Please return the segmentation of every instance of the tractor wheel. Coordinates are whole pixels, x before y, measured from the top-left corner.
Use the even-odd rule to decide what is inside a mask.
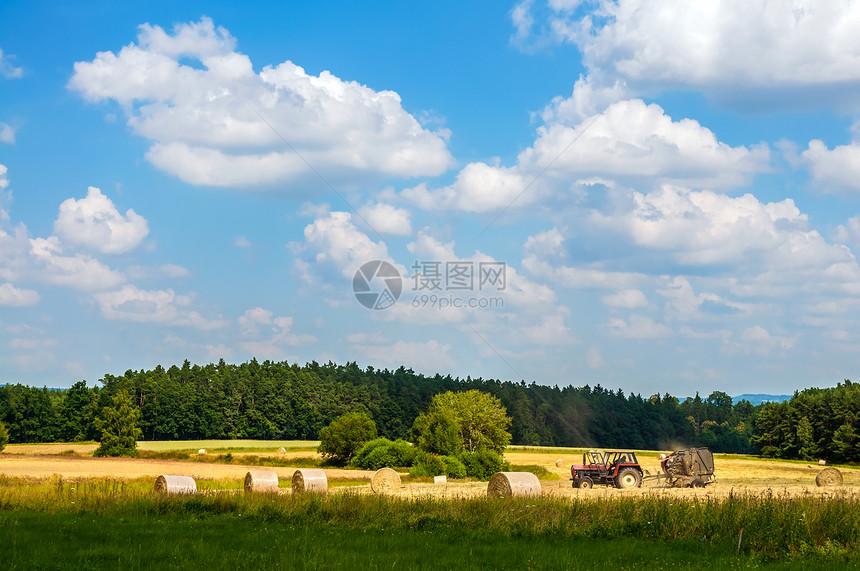
[[[690,484],[691,489],[692,488],[704,488],[705,484],[702,480],[697,478],[698,479],[693,479]]]
[[[618,488],[628,488],[639,487],[641,484],[641,473],[634,468],[622,468],[618,473],[615,479],[615,483]]]
[[[591,478],[586,476],[581,479],[577,482],[577,487],[580,489],[589,489],[593,488],[593,482]]]

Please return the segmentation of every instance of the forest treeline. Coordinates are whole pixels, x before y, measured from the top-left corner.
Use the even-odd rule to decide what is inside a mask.
[[[746,400],[733,404],[730,395],[717,391],[702,399],[699,395],[681,400],[668,394],[645,397],[597,386],[557,387],[492,380],[421,375],[403,367],[396,370],[360,369],[354,362],[345,365],[309,363],[305,365],[253,360],[240,364],[227,364],[222,360],[217,364],[158,367],[151,370],[128,371],[122,376],[105,375],[94,388],[82,381],[65,390],[40,389],[17,384],[0,387],[0,419],[8,428],[11,443],[96,440],[94,421],[119,390],[128,390],[140,412],[140,427],[146,440],[236,439],[317,439],[322,428],[347,411],[365,412],[375,421],[379,435],[392,439],[407,438],[416,417],[426,410],[434,395],[448,391],[482,390],[499,398],[511,419],[512,444],[649,449],[673,449],[689,445],[706,446],[717,452],[758,453],[782,457],[816,456],[834,460],[854,459],[858,452],[857,441],[860,388],[848,381],[833,389],[809,389],[780,404],[753,405]],[[829,417],[810,419],[811,438],[800,420],[812,411]],[[841,393],[836,409],[814,404],[832,400]],[[833,445],[828,435],[838,432],[840,445]]]

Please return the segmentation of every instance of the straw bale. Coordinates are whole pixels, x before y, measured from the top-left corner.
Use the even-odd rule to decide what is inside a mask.
[[[819,461],[819,466],[824,466],[826,465],[826,461],[822,459],[820,460]]]
[[[154,491],[170,495],[175,494],[191,494],[196,493],[197,489],[195,480],[191,477],[187,476],[165,475],[161,475],[156,479]]]
[[[323,469],[299,469],[294,472],[292,479],[292,488],[293,492],[305,492],[326,493],[328,484],[326,475]]]
[[[281,455],[286,453],[286,449],[283,447],[279,447],[277,451],[277,454]]]
[[[197,453],[199,455],[205,455],[207,454],[206,449],[199,449]]]
[[[500,497],[537,496],[541,495],[541,485],[537,476],[530,472],[498,472],[490,480],[488,484],[487,493],[487,497]]]
[[[840,471],[835,468],[829,467],[822,470],[816,477],[816,484],[820,487],[835,487],[843,485],[843,477]]]
[[[371,479],[371,489],[378,494],[399,489],[401,485],[401,480],[399,474],[394,470],[388,467],[384,467],[375,472]]]
[[[439,476],[435,476],[434,479],[434,484],[447,484],[447,476],[445,475],[441,475]]]
[[[252,492],[277,493],[279,487],[279,483],[277,473],[273,471],[250,471],[245,475],[244,486],[245,492]]]
[[[565,463],[563,459],[557,459],[555,463],[556,468],[560,468],[564,467]]]

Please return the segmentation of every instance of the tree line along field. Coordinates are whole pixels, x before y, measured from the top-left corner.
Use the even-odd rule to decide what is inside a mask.
[[[0,421],[8,427],[11,443],[96,440],[95,419],[118,391],[128,391],[140,413],[143,440],[247,439],[316,440],[321,429],[347,411],[365,412],[375,421],[380,435],[391,439],[406,438],[416,418],[436,395],[449,391],[479,390],[499,398],[511,419],[512,444],[550,446],[600,446],[606,448],[659,449],[679,443],[689,446],[707,446],[716,452],[760,454],[776,458],[825,459],[831,462],[860,462],[860,402],[860,386],[848,381],[828,389],[805,389],[786,402],[754,406],[748,401],[733,403],[729,395],[716,391],[707,396],[635,395],[600,387],[548,387],[532,383],[422,375],[401,367],[396,370],[359,369],[353,362],[345,365],[309,363],[303,366],[284,362],[252,361],[236,365],[223,362],[195,366],[186,361],[183,366],[126,372],[123,376],[105,375],[94,388],[81,381],[66,390],[51,390],[19,385],[0,385]]]
[[[280,475],[282,493],[274,496],[243,493],[237,489],[250,464],[242,464],[244,458],[306,458],[321,462],[312,442],[209,441],[140,443],[156,454],[174,454],[185,459],[131,458],[92,458],[93,444],[9,445],[0,456],[0,523],[4,532],[0,556],[13,569],[152,567],[170,566],[233,568],[237,565],[294,569],[333,567],[380,568],[384,567],[489,569],[652,568],[845,568],[855,563],[860,532],[860,473],[843,465],[844,487],[828,491],[813,486],[818,465],[727,455],[716,456],[718,482],[705,489],[613,489],[573,490],[567,480],[567,463],[579,463],[582,449],[514,447],[505,452],[513,466],[539,466],[545,469],[542,498],[486,499],[486,482],[450,482],[446,488],[406,477],[399,493],[380,496],[369,491],[367,472],[326,468],[335,483],[342,472],[344,485],[334,485],[324,497],[289,494],[290,466],[269,467]],[[156,474],[185,473],[199,478],[202,492],[190,497],[165,497],[151,491]],[[644,467],[657,463],[657,451],[637,452]],[[92,467],[104,463],[112,470],[109,477]],[[230,453],[234,463],[209,461]],[[204,459],[197,455],[198,448],[207,448]],[[557,459],[565,460],[563,469],[554,466]]]

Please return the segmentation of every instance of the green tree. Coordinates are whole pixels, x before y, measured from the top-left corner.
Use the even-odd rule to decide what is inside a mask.
[[[423,413],[418,416],[413,425],[412,438],[420,450],[443,456],[458,454],[463,448],[463,441],[460,431],[460,427],[453,417],[450,411],[437,409],[427,413]]]
[[[347,463],[360,448],[367,442],[377,437],[377,430],[375,422],[366,414],[362,412],[348,412],[335,419],[330,425],[321,429],[319,434],[320,444],[317,450],[324,456],[340,463]]]
[[[511,418],[507,416],[507,412],[500,399],[490,394],[475,390],[462,392],[448,392],[434,395],[427,413],[428,416],[438,415],[449,416],[458,428],[463,450],[472,452],[481,449],[490,449],[502,454],[511,440],[511,435],[508,429],[511,423]]]
[[[96,456],[137,456],[137,439],[142,436],[142,432],[138,425],[140,417],[140,410],[134,407],[130,395],[125,391],[119,391],[112,399],[112,406],[104,407],[100,418],[93,419],[96,432],[100,435],[100,445],[93,454]]]
[[[4,424],[0,421],[0,451],[4,450],[5,447],[9,440],[9,435],[7,430]]]

